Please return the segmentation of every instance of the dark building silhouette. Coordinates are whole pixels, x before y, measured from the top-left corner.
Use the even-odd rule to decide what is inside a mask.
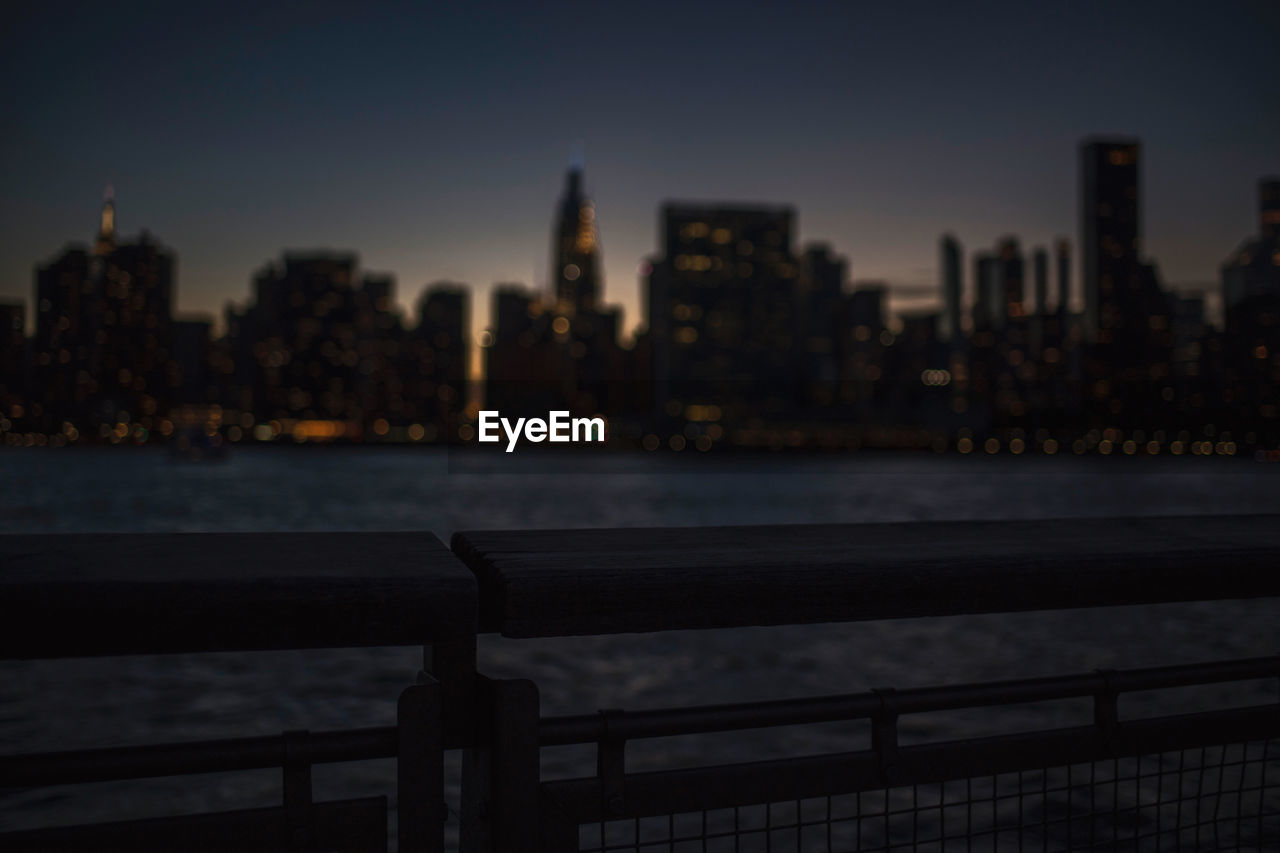
[[[999,326],[1024,317],[1028,314],[1025,291],[1025,259],[1016,237],[1008,236],[999,241],[996,252],[1000,270],[999,281]]]
[[[406,336],[394,304],[394,280],[387,275],[359,274],[354,253],[286,253],[282,263],[270,263],[254,276],[255,302],[244,311],[228,310],[228,345],[235,375],[225,407],[239,409],[244,423],[276,422],[294,430],[295,437],[383,440],[404,430],[410,439],[421,440],[429,425],[435,435],[447,435],[465,401],[465,301],[456,288],[426,294],[418,329]]]
[[[796,408],[795,311],[798,269],[792,246],[794,214],[790,208],[666,204],[661,211],[662,256],[652,260],[646,286],[649,328],[652,337],[655,407],[658,418],[696,421],[711,407],[730,423],[742,423],[754,418],[784,418]]]
[[[1002,302],[1001,297],[1003,290],[1002,274],[1003,270],[998,258],[987,252],[977,252],[973,258],[973,272],[974,300],[971,308],[972,324],[975,332],[999,327],[1003,323]]]
[[[1055,261],[1057,282],[1056,297],[1055,301],[1057,313],[1064,321],[1069,310],[1070,298],[1071,264],[1071,249],[1070,242],[1064,238],[1058,240],[1055,245]]]
[[[25,336],[25,306],[20,303],[0,302],[0,417],[11,423],[10,419],[26,415],[24,404],[27,388],[27,344]]]
[[[962,266],[963,262],[963,251],[960,243],[953,235],[947,234],[940,239],[939,253],[940,287],[943,295],[946,339],[954,346],[959,346],[963,338],[962,302],[963,298]]]
[[[884,365],[884,353],[891,340],[887,327],[887,304],[888,284],[876,281],[856,281],[844,301],[844,308],[838,318],[841,328],[841,359],[839,407],[837,411],[846,422],[863,423],[882,421],[880,404],[887,375]]]
[[[1280,220],[1280,178],[1267,178],[1259,182],[1258,234],[1245,240],[1224,262],[1221,269],[1223,305],[1228,321],[1239,315],[1238,307],[1255,298],[1272,296],[1280,291]]]
[[[972,293],[966,301],[963,247],[950,233],[939,239],[939,311],[911,311],[890,322],[885,282],[848,282],[848,261],[823,242],[795,249],[795,213],[786,207],[670,203],[661,209],[659,253],[644,270],[647,323],[626,348],[619,344],[621,313],[604,303],[596,216],[575,168],[554,211],[552,292],[540,294],[509,284],[494,288],[491,325],[481,337],[485,406],[520,418],[558,409],[609,418],[611,438],[648,447],[768,446],[957,448],[965,452],[1233,453],[1240,448],[1280,449],[1280,179],[1259,183],[1257,231],[1226,258],[1221,268],[1225,327],[1211,328],[1202,294],[1167,292],[1141,249],[1140,146],[1133,140],[1091,139],[1080,147],[1081,246],[1084,313],[1071,313],[1071,246],[1065,238],[1025,254],[1017,236],[1006,236],[972,257]],[[354,253],[291,252],[255,273],[250,303],[226,308],[224,335],[214,340],[208,319],[173,319],[175,257],[145,233],[133,241],[119,239],[114,198],[108,193],[92,245],[73,245],[35,270],[34,335],[26,340],[23,306],[0,304],[0,429],[5,444],[147,441],[154,435],[258,440],[439,441],[466,434],[470,395],[468,298],[465,287],[442,282],[426,287],[408,324],[396,308],[394,278],[360,271]]]
[[[1105,343],[1146,335],[1150,311],[1161,300],[1142,260],[1140,198],[1140,145],[1136,140],[1086,140],[1081,147],[1081,237],[1086,327],[1093,339]]]
[[[173,367],[171,371],[172,402],[180,404],[205,405],[217,404],[219,399],[218,388],[212,377],[212,321],[191,319],[173,321]]]
[[[1107,423],[1128,426],[1166,419],[1175,392],[1171,384],[1172,337],[1168,298],[1161,288],[1155,268],[1142,258],[1140,190],[1140,145],[1134,140],[1088,139],[1081,145],[1081,235],[1085,305],[1085,328],[1093,344],[1085,367],[1093,422],[1099,426]]]
[[[1049,257],[1047,249],[1038,246],[1032,253],[1032,273],[1035,301],[1030,313],[1030,322],[1029,341],[1032,352],[1039,356],[1045,346],[1046,320],[1049,315],[1048,304],[1049,276]]]
[[[582,190],[582,170],[575,167],[568,172],[566,191],[557,208],[552,249],[553,296],[548,303],[516,286],[500,286],[494,293],[491,336],[486,349],[485,408],[532,415],[554,409],[585,415],[632,410],[637,404],[633,362],[619,347],[621,310],[603,304],[600,252],[595,209]]]
[[[1272,446],[1280,445],[1280,179],[1266,178],[1259,182],[1259,233],[1243,242],[1224,262],[1221,269],[1224,321],[1222,340],[1209,339],[1205,344],[1215,348],[1221,359],[1220,374],[1210,370],[1210,374],[1219,379],[1221,388],[1207,388],[1205,394],[1220,412],[1218,420],[1235,425],[1249,442]]]
[[[506,412],[518,417],[559,408],[565,394],[564,381],[558,371],[561,366],[553,336],[553,321],[558,319],[561,330],[567,335],[570,320],[549,309],[535,293],[517,284],[499,284],[492,292],[491,326],[484,350],[485,374],[484,408]]]
[[[799,379],[803,384],[801,405],[807,410],[829,407],[835,400],[838,386],[843,340],[844,286],[847,268],[845,259],[835,254],[827,243],[808,245],[801,258],[794,316],[796,321],[795,339],[799,344],[798,361]]]
[[[1268,177],[1259,181],[1259,235],[1263,241],[1268,241],[1273,245],[1280,243],[1280,177]]]
[[[593,311],[600,302],[602,288],[599,257],[599,241],[593,203],[583,194],[583,174],[580,168],[574,167],[568,172],[565,193],[559,204],[552,246],[552,268],[551,272],[557,311],[566,316]]]
[[[99,232],[92,252],[76,245],[36,270],[36,359],[33,372],[35,391],[32,407],[35,428],[52,433],[65,432],[64,422],[98,426],[102,438],[144,440],[157,417],[163,415],[172,401],[174,378],[171,372],[173,336],[172,317],[175,257],[145,232],[134,242],[118,242],[114,201],[109,191],[101,212]]]
[[[1035,296],[1034,313],[1038,315],[1045,315],[1049,313],[1049,258],[1047,249],[1038,246],[1032,253],[1033,279]]]
[[[46,408],[50,415],[38,426],[56,429],[58,420],[85,421],[89,415],[91,397],[97,390],[96,380],[90,375],[91,349],[96,343],[92,329],[96,287],[91,269],[89,251],[82,247],[69,247],[49,263],[35,268],[36,327],[34,341],[33,394],[30,402],[33,416]]]

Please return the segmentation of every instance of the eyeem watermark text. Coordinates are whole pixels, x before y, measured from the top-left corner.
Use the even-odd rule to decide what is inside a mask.
[[[484,443],[495,443],[500,441],[499,428],[507,440],[506,452],[512,453],[521,437],[532,443],[547,441],[554,443],[604,442],[606,438],[606,421],[603,417],[585,418],[571,418],[569,411],[550,411],[546,420],[539,418],[518,418],[513,422],[493,410],[481,410],[478,415],[478,441]]]

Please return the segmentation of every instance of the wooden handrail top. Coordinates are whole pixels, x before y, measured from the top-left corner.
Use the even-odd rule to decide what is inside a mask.
[[[513,637],[539,637],[880,619],[1269,596],[1280,595],[1280,515],[1259,515],[894,523],[700,528],[658,528],[459,532],[451,546],[477,575],[480,587],[481,629]]]
[[[0,535],[0,657],[22,658],[424,644],[434,639],[474,634],[478,596],[472,573],[431,533],[296,533]]]

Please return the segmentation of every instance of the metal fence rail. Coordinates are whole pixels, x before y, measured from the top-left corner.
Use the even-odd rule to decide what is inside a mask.
[[[599,768],[595,777],[542,783],[543,817],[548,849],[599,851],[709,849],[754,850],[938,850],[959,844],[1002,850],[1151,849],[1280,849],[1280,708],[1280,704],[1121,722],[1115,710],[1123,692],[1267,677],[1280,673],[1280,658],[1042,679],[705,708],[543,720],[540,741],[543,746],[596,742]],[[625,773],[624,746],[631,739],[857,718],[872,721],[870,748],[859,752],[640,774]],[[900,747],[896,727],[902,714],[1074,697],[1092,696],[1095,720],[1092,726]]]
[[[1269,851],[1280,845],[1280,743],[1264,741],[1166,752],[1039,769],[746,806],[603,822],[581,828],[575,849],[590,853],[609,851],[883,851],[997,850],[1020,851],[1124,850]]]
[[[388,798],[314,803],[310,775],[317,764],[395,757],[398,849],[443,850],[445,752],[461,750],[460,842],[466,852],[676,850],[1280,850],[1280,703],[1122,720],[1117,697],[1130,692],[1276,678],[1280,657],[810,698],[541,718],[538,686],[524,679],[491,680],[475,670],[478,631],[523,637],[878,619],[1280,595],[1280,516],[946,524],[463,533],[449,550],[429,534],[264,534],[91,536],[0,536],[0,659],[421,644],[425,670],[401,694],[394,727],[0,757],[0,789],[274,767],[281,768],[281,800],[263,809],[0,834],[2,849],[386,850]],[[636,740],[852,720],[867,721],[870,740],[854,751],[723,765],[639,771],[627,767],[627,745]],[[900,744],[899,721],[904,715],[1080,698],[1092,701],[1091,725],[939,742]],[[572,744],[595,744],[596,774],[578,779],[542,779],[542,751]]]

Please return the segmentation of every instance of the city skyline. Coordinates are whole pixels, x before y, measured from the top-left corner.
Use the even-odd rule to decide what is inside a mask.
[[[220,314],[224,302],[242,300],[249,274],[282,247],[355,249],[367,270],[394,274],[404,307],[432,280],[466,281],[478,307],[499,281],[551,288],[547,214],[576,141],[585,143],[587,187],[600,213],[604,301],[624,308],[624,329],[634,329],[644,313],[637,264],[652,251],[658,207],[667,200],[728,199],[795,206],[801,241],[827,241],[849,260],[851,277],[916,288],[937,283],[935,240],[944,231],[975,247],[1014,232],[1030,247],[1075,234],[1077,207],[1071,145],[1090,132],[1119,132],[1145,140],[1146,250],[1168,283],[1209,285],[1249,223],[1248,199],[1257,177],[1275,171],[1271,142],[1280,134],[1274,86],[1276,13],[1264,5],[1245,3],[1188,12],[1078,6],[1067,12],[945,13],[920,24],[909,12],[809,4],[765,22],[750,6],[642,13],[603,9],[354,13],[321,8],[303,21],[274,12],[245,10],[236,27],[84,8],[67,23],[23,9],[8,36],[6,88],[15,105],[15,122],[6,138],[7,192],[0,216],[0,298],[28,300],[32,268],[60,252],[68,235],[86,234],[104,183],[117,184],[123,233],[149,229],[179,253],[178,312]],[[992,57],[970,48],[980,39],[1003,45]],[[56,66],[38,59],[56,49]]]
[[[465,288],[472,304],[491,308],[469,312],[469,378],[483,378],[482,337],[494,330],[493,298],[502,288],[518,287],[536,296],[550,307],[564,302],[565,280],[555,278],[560,265],[550,256],[565,239],[566,211],[585,199],[591,219],[584,224],[590,231],[592,266],[601,265],[603,250],[596,219],[594,198],[579,157],[558,175],[568,175],[568,184],[547,204],[551,250],[543,264],[549,271],[533,278],[477,283],[432,276],[420,284],[406,283],[394,272],[367,265],[358,246],[283,246],[245,271],[241,292],[210,311],[191,311],[174,299],[174,319],[210,322],[216,337],[226,333],[226,312],[251,307],[253,278],[281,257],[316,255],[349,256],[365,276],[390,279],[392,311],[398,311],[406,324],[412,325],[416,305],[438,287]],[[896,329],[905,315],[932,309],[968,322],[968,308],[984,302],[980,270],[961,262],[955,283],[943,261],[934,266],[932,280],[909,283],[853,275],[849,254],[840,244],[803,235],[798,227],[794,229],[796,246],[821,246],[841,261],[842,287],[850,291],[861,286],[885,290],[885,316]],[[1080,251],[1083,236],[1078,221],[1074,230],[1059,233],[1043,244],[1024,239],[1022,231],[1015,230],[968,241],[954,228],[934,236],[932,247],[936,254],[938,242],[954,243],[962,259],[967,250],[977,259],[984,257],[983,246],[1012,242],[1037,252],[1052,249],[1055,255],[1054,286],[1042,295],[1028,287],[1024,297],[1030,307],[1040,309],[1042,296],[1049,297],[1046,304],[1058,305],[1064,287],[1070,312],[1088,311],[1086,279]],[[644,314],[646,271],[656,248],[661,249],[664,212],[673,205],[786,209],[797,224],[803,219],[803,209],[794,203],[758,204],[736,201],[667,200],[658,205],[652,246],[636,260],[637,309],[601,291],[598,272],[591,275],[591,302],[623,314],[618,326],[618,340],[625,344],[650,327]],[[1145,249],[1140,253],[1153,264],[1164,288],[1205,299],[1206,316],[1214,325],[1222,326],[1220,272],[1240,248],[1239,234],[1228,252],[1223,254],[1209,276],[1193,283],[1168,279],[1156,254]],[[115,187],[108,183],[98,207],[99,232],[89,240],[66,239],[58,249],[33,262],[36,271],[68,249],[79,246],[91,248],[101,243],[104,226],[118,234],[158,241],[181,259],[184,253],[151,227],[121,231],[118,225]],[[35,328],[37,311],[29,283],[26,291],[9,296],[0,292],[0,301],[24,306],[28,328]],[[181,294],[181,264],[175,264],[174,289]],[[1144,170],[1139,170],[1143,197],[1150,192]],[[1057,268],[1064,250],[1068,261],[1065,277]],[[1083,138],[1082,144],[1107,137],[1094,134]],[[1262,174],[1249,188],[1256,191],[1257,180],[1275,180]],[[958,284],[953,307],[950,290]],[[570,232],[579,227],[576,220],[569,224]]]
[[[433,283],[407,318],[396,309],[394,277],[362,269],[354,252],[287,252],[255,271],[248,300],[226,306],[224,335],[211,336],[211,324],[174,314],[176,255],[145,231],[132,241],[118,232],[114,195],[107,193],[93,245],[75,244],[36,272],[34,335],[25,338],[22,305],[0,303],[0,410],[5,443],[148,442],[155,435],[178,442],[227,440],[470,441],[478,408],[572,412],[618,418],[615,440],[645,449],[732,446],[898,447],[998,451],[1088,452],[1161,453],[1235,454],[1237,431],[1246,449],[1276,453],[1280,346],[1275,329],[1280,286],[1280,177],[1257,181],[1254,233],[1245,236],[1220,267],[1224,327],[1208,324],[1205,298],[1169,290],[1145,247],[1142,141],[1093,135],[1078,145],[1080,293],[1071,299],[1072,247],[1065,237],[1054,244],[1052,297],[1049,246],[1027,246],[1013,234],[971,251],[972,277],[964,294],[965,247],[950,233],[938,238],[942,311],[906,312],[893,324],[884,284],[849,282],[847,260],[826,244],[798,240],[793,207],[671,202],[662,206],[658,249],[643,260],[647,324],[632,346],[620,345],[619,312],[599,292],[600,241],[595,207],[578,166],[570,167],[552,222],[554,295],[511,283],[497,288],[477,362],[469,359],[470,291],[446,282]]]

